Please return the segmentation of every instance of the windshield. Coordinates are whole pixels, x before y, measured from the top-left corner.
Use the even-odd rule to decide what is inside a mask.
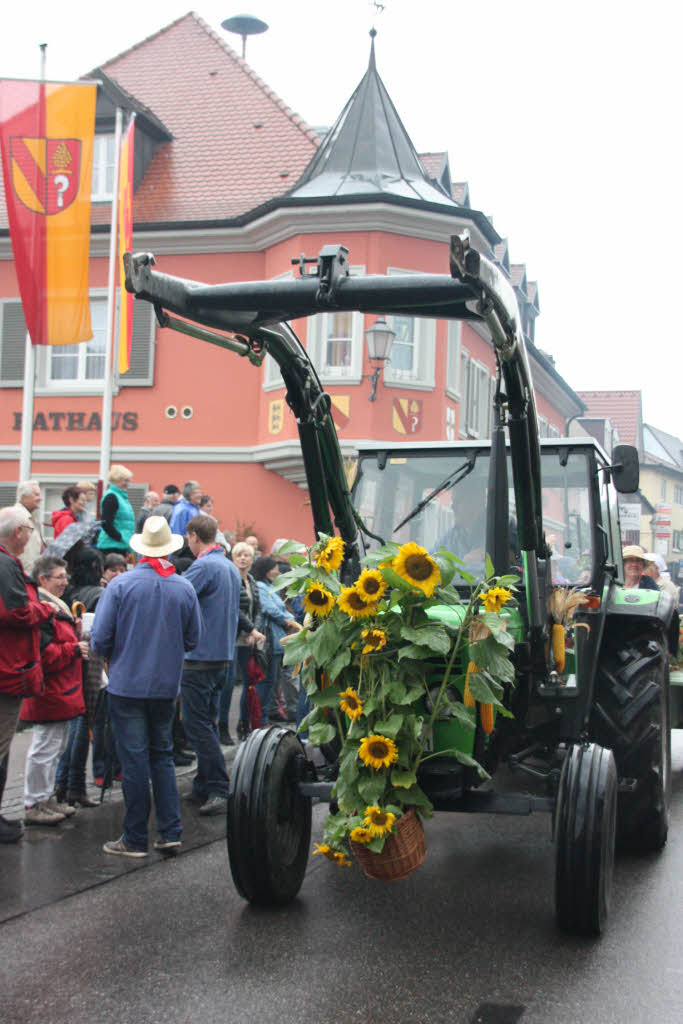
[[[445,449],[436,451],[361,453],[353,495],[354,504],[368,530],[385,540],[401,544],[412,541],[435,553],[441,546],[457,555],[474,575],[484,575],[489,462],[489,449]],[[542,452],[543,518],[547,540],[552,550],[552,576],[555,583],[586,584],[591,578],[593,559],[593,541],[590,526],[588,456],[582,452],[569,454],[563,467],[558,450]],[[521,568],[511,466],[508,458],[508,535],[510,568]],[[376,548],[380,542],[366,537],[367,549]],[[432,492],[443,486],[426,503]]]

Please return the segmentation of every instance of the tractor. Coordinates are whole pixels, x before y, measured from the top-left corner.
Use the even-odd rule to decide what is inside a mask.
[[[472,768],[447,755],[432,757],[418,780],[436,810],[511,814],[550,813],[555,847],[555,910],[560,927],[577,933],[598,934],[605,928],[610,902],[616,844],[653,851],[666,843],[671,786],[669,654],[678,648],[678,612],[667,593],[624,588],[617,492],[632,493],[638,488],[638,456],[634,447],[617,445],[610,457],[589,437],[540,440],[533,388],[514,290],[496,265],[471,247],[467,233],[450,239],[449,274],[350,276],[347,250],[341,245],[325,245],[316,260],[300,257],[298,278],[208,285],[169,276],[155,270],[153,255],[125,255],[127,290],[154,305],[159,323],[239,354],[258,366],[268,353],[278,364],[298,427],[316,536],[339,534],[346,544],[339,577],[349,585],[357,578],[363,553],[386,541],[414,541],[431,551],[442,544],[464,561],[470,574],[483,577],[487,563],[499,574],[518,573],[521,600],[509,618],[515,683],[504,690],[509,717],[498,717],[490,735],[477,726],[472,735],[454,737],[457,721],[435,720],[429,744],[435,755],[460,742],[493,778],[486,786]],[[496,355],[497,373],[490,440],[447,443],[361,444],[350,481],[331,414],[331,403],[305,350],[290,327],[291,320],[331,310],[476,321],[487,330]],[[278,726],[254,731],[239,749],[232,770],[227,832],[230,865],[237,890],[250,902],[266,905],[288,904],[301,888],[309,855],[313,799],[334,802],[335,746],[321,748],[312,761],[296,734]],[[551,644],[553,595],[558,589],[581,596],[566,634],[567,652],[559,665]],[[495,784],[505,768],[529,784],[517,792]],[[466,521],[470,537],[456,527]]]

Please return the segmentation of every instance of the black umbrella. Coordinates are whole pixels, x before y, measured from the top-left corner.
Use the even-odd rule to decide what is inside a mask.
[[[44,554],[63,558],[80,542],[89,544],[100,531],[100,521],[90,520],[85,522],[77,521],[70,524],[47,546]]]

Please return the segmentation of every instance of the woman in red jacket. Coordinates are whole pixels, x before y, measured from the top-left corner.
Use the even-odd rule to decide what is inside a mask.
[[[65,489],[62,494],[63,508],[53,511],[51,519],[55,538],[71,523],[79,521],[86,507],[88,496],[85,491],[80,491],[76,486],[70,486]]]
[[[41,627],[40,646],[44,685],[42,694],[23,700],[20,718],[33,724],[32,742],[27,754],[25,772],[25,824],[54,826],[74,813],[74,808],[57,802],[53,794],[57,763],[66,743],[70,720],[85,712],[82,687],[81,658],[87,657],[88,643],[79,640],[76,621],[68,607],[61,599],[67,584],[66,564],[63,559],[45,555],[36,561],[33,572],[42,599],[51,602],[55,608],[54,617]]]

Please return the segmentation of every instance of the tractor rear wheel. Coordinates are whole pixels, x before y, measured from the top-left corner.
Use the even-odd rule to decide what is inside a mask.
[[[254,731],[240,748],[232,768],[227,820],[227,845],[232,875],[236,888],[245,899],[259,905],[284,905],[295,898],[303,882],[309,854],[311,827],[311,798],[302,795],[299,788],[299,759],[305,757],[302,745],[294,733],[284,728],[274,727]]]
[[[554,818],[554,830],[556,846],[555,901],[557,922],[565,930],[581,934],[599,934],[605,927],[610,905],[613,876],[617,803],[617,772],[612,752],[596,744],[572,746],[563,763]]]
[[[598,671],[595,700],[591,720],[591,737],[614,752],[620,782],[617,823],[617,843],[624,847],[646,851],[660,850],[667,840],[671,786],[671,746],[667,649],[662,638],[650,634],[625,640],[622,646],[617,646],[616,637],[609,641]]]

